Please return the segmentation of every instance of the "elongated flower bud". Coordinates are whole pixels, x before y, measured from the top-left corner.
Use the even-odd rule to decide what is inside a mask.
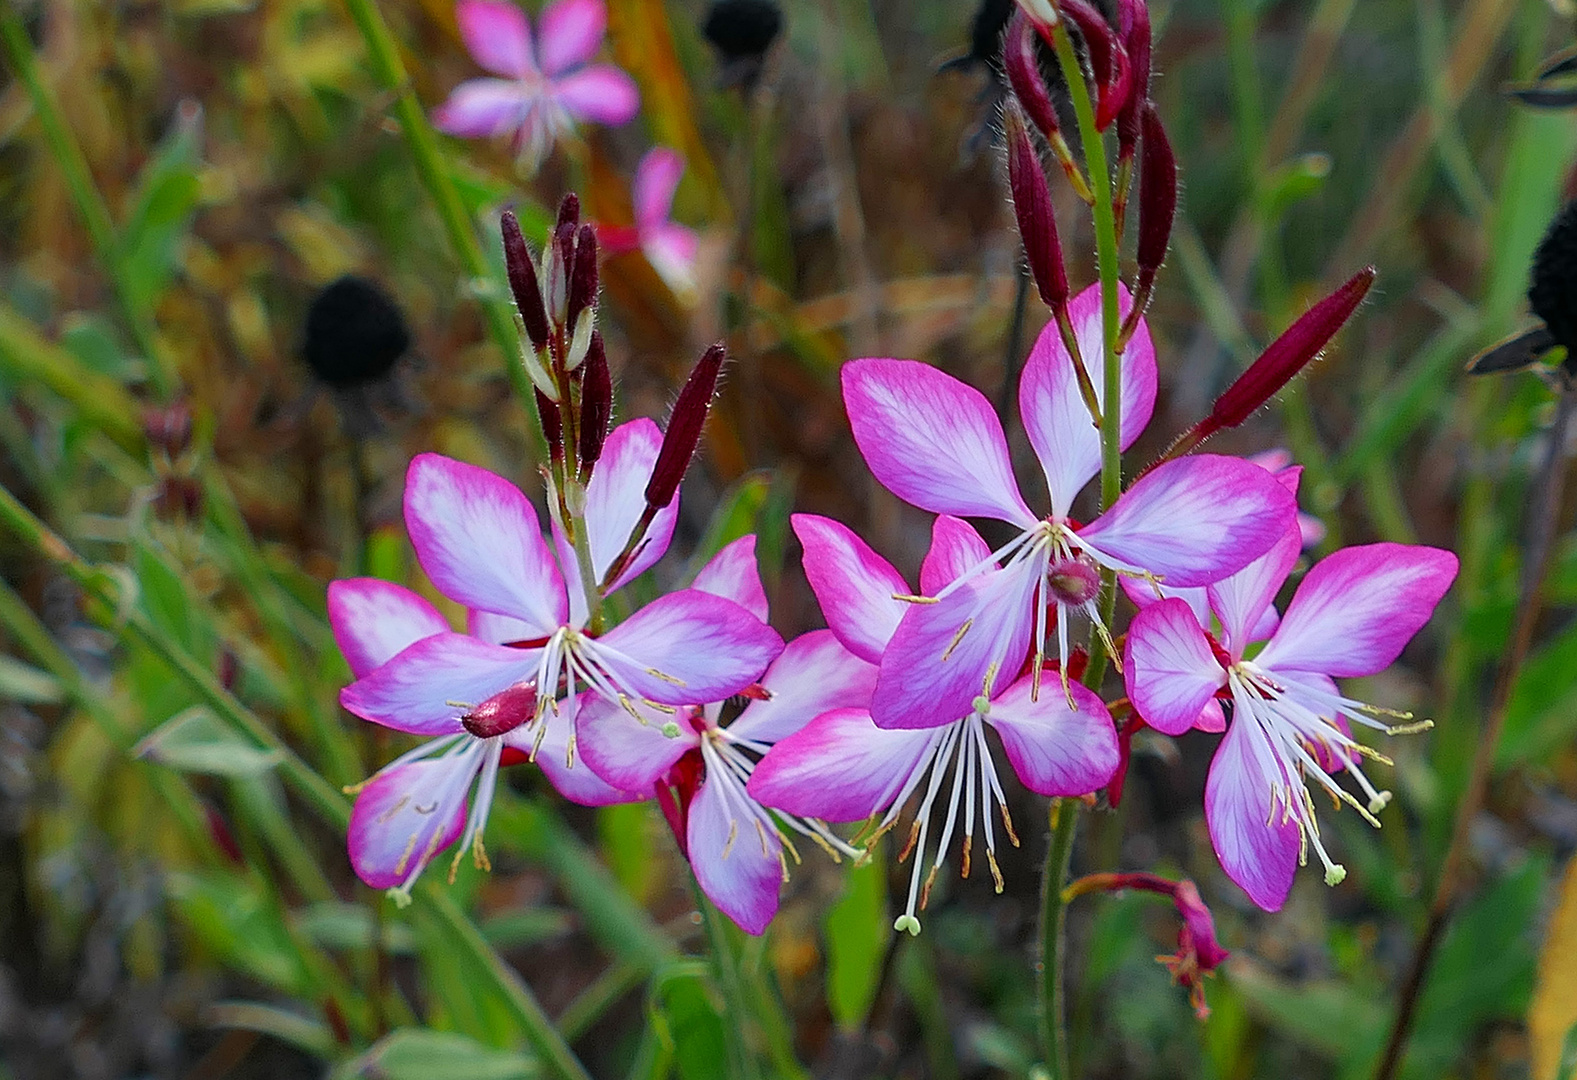
[[[501,219],[502,234],[508,280],[519,312],[533,347],[539,352],[546,347],[548,339],[548,322],[536,269],[514,212],[505,210]]]
[[[534,388],[535,400],[540,424],[549,447],[551,456],[554,461],[562,461],[564,454],[562,420],[559,405],[544,394],[540,388]]]
[[[555,225],[555,230],[567,224],[573,227],[579,224],[580,214],[580,205],[578,197],[574,192],[568,192],[561,201]]]
[[[537,689],[533,683],[510,687],[488,699],[459,718],[462,726],[475,737],[485,739],[505,734],[534,719],[538,701]]]
[[[1048,89],[1040,71],[1034,27],[1021,11],[1016,13],[1009,25],[1003,40],[1003,59],[1004,69],[1013,92],[1031,121],[1048,139],[1059,132],[1059,120]]]
[[[1096,87],[1096,127],[1103,131],[1114,121],[1131,93],[1131,70],[1126,50],[1116,32],[1089,0],[1059,0],[1059,8],[1079,29],[1084,41]]]
[[[1141,111],[1142,138],[1140,160],[1139,222],[1136,257],[1138,268],[1137,291],[1147,295],[1166,254],[1174,221],[1178,194],[1178,176],[1175,157],[1157,111],[1148,103]]]
[[[550,325],[560,328],[564,325],[567,307],[568,280],[572,269],[574,257],[574,238],[576,227],[573,223],[565,223],[557,226],[549,239],[548,246],[544,254],[544,267],[543,298]]]
[[[1070,291],[1046,177],[1024,122],[1023,112],[1009,100],[1004,109],[1004,133],[1007,146],[1009,179],[1014,208],[1027,260],[1042,300],[1054,311],[1065,310]]]
[[[598,244],[595,231],[590,224],[580,225],[574,241],[574,254],[568,286],[566,318],[566,327],[571,334],[576,333],[578,321],[582,313],[595,306],[599,282],[598,273]]]
[[[1315,305],[1270,345],[1258,359],[1218,398],[1206,422],[1211,431],[1238,425],[1285,386],[1294,376],[1319,355],[1337,331],[1346,323],[1368,292],[1376,277],[1376,270],[1371,265],[1355,275],[1334,292]]]
[[[718,343],[710,347],[692,370],[675,403],[645,495],[646,505],[659,510],[672,502],[684,474],[697,448],[726,354],[724,344]]]
[[[1141,135],[1141,111],[1147,102],[1152,59],[1152,28],[1146,0],[1119,0],[1119,33],[1128,56],[1131,75],[1131,89],[1117,117],[1119,160],[1131,159]]]
[[[580,477],[587,478],[600,457],[610,426],[612,402],[612,389],[611,376],[601,333],[593,330],[583,372],[579,440]]]

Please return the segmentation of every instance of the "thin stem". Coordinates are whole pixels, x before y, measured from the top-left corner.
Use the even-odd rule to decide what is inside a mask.
[[[1078,818],[1076,800],[1052,800],[1050,815],[1051,836],[1042,883],[1041,931],[1042,940],[1038,1005],[1042,1054],[1054,1080],[1067,1080],[1071,1076],[1065,1019],[1065,923],[1067,903],[1063,896],[1063,884],[1068,873]]]
[[[1535,502],[1530,513],[1531,527],[1520,582],[1516,623],[1496,679],[1487,720],[1478,738],[1468,785],[1458,808],[1450,841],[1438,878],[1426,923],[1404,980],[1389,1038],[1375,1075],[1376,1080],[1390,1080],[1398,1071],[1434,953],[1440,943],[1460,891],[1473,823],[1484,803],[1500,737],[1516,681],[1531,645],[1541,607],[1540,592],[1545,578],[1558,520],[1565,477],[1565,444],[1577,402],[1577,392],[1562,375],[1562,385]]]
[[[726,1002],[742,1007],[745,1001],[745,993],[737,958],[724,917],[691,880],[703,918],[720,989]],[[723,1026],[730,1060],[730,1075],[741,1080],[762,1080],[760,1065],[746,1040],[743,1023],[726,1021]]]
[[[110,212],[93,179],[85,155],[60,112],[53,95],[41,78],[27,33],[9,3],[0,12],[0,49],[27,91],[41,128],[98,258],[109,277],[131,335],[147,360],[149,377],[159,399],[170,400],[178,390],[178,374],[173,361],[158,334],[151,312],[138,300],[136,291],[132,288]]]
[[[529,408],[534,406],[533,387],[520,359],[520,342],[513,315],[506,301],[494,290],[494,274],[477,236],[476,228],[457,190],[437,138],[415,94],[399,54],[397,44],[374,0],[343,0],[365,43],[373,74],[383,88],[394,95],[394,110],[420,181],[434,205],[454,253],[468,277],[485,287],[478,297],[490,334],[502,353],[508,375],[518,397]],[[539,460],[547,456],[545,442],[537,447]]]

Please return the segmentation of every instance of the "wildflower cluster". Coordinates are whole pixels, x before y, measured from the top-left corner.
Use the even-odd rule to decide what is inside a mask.
[[[1165,254],[1177,197],[1176,163],[1149,93],[1149,19],[1142,0],[1121,0],[1114,25],[1086,0],[1036,0],[1007,27],[1003,63],[1013,91],[1003,122],[1009,181],[1029,269],[1052,318],[1028,354],[1018,386],[1018,417],[1044,477],[1048,499],[1033,507],[1016,478],[1002,422],[979,390],[920,361],[866,357],[843,365],[842,392],[854,440],[875,478],[900,499],[933,515],[930,549],[913,584],[844,524],[807,513],[791,519],[826,626],[786,642],[772,629],[750,535],[721,548],[692,581],[610,624],[608,598],[661,560],[673,534],[678,497],[726,357],[720,345],[705,352],[680,392],[665,431],[644,418],[612,426],[612,377],[596,322],[599,238],[569,197],[539,258],[505,214],[504,249],[549,458],[543,469],[549,527],[515,484],[486,470],[428,453],[411,462],[405,494],[406,528],[432,586],[470,613],[461,633],[412,591],[373,579],[334,582],[328,596],[335,633],[356,678],[340,700],[356,716],[428,739],[361,787],[350,832],[350,856],[362,879],[405,900],[415,879],[448,846],[487,866],[483,835],[500,767],[533,760],[567,799],[591,805],[655,798],[707,897],[748,932],[765,930],[802,840],[856,861],[914,805],[900,859],[911,860],[909,895],[894,928],[912,933],[956,838],[960,872],[970,874],[977,836],[999,891],[998,838],[1019,844],[997,751],[1024,788],[1046,797],[1119,796],[1130,738],[1145,725],[1167,736],[1223,731],[1204,798],[1211,837],[1225,872],[1263,909],[1278,909],[1311,848],[1334,886],[1345,874],[1322,843],[1311,785],[1374,821],[1389,796],[1368,780],[1361,761],[1386,759],[1354,737],[1352,724],[1393,732],[1422,726],[1343,694],[1334,679],[1372,674],[1394,661],[1453,581],[1456,558],[1434,548],[1383,543],[1335,551],[1309,569],[1283,614],[1274,604],[1316,527],[1297,513],[1298,469],[1287,462],[1193,452],[1218,430],[1238,425],[1317,355],[1365,295],[1374,272],[1361,272],[1292,326],[1159,461],[1122,488],[1119,454],[1141,437],[1155,410],[1159,369],[1144,311]],[[554,132],[582,63],[602,32],[590,1],[562,0],[548,10],[535,54],[521,16],[486,0],[467,0],[460,15],[478,62],[515,79],[511,109],[468,131],[518,125],[517,141],[536,148]],[[1037,140],[1050,150],[1082,199],[1120,218],[1136,194],[1138,243],[1131,291],[1110,277],[1076,294],[1070,286]],[[1095,133],[1116,127],[1117,167],[1073,157],[1034,55],[1037,36],[1070,56],[1076,34]],[[1112,874],[1071,891],[1135,887],[1171,896],[1185,920],[1178,954],[1164,959],[1203,1011],[1199,979],[1225,957],[1196,888],[1145,874]],[[660,156],[637,183],[643,223],[617,243],[644,245],[658,262],[682,247],[661,218],[678,176],[676,160]],[[1106,699],[1102,675],[1117,664],[1126,696]],[[1086,513],[1083,491],[1100,475],[1103,499]],[[1138,611],[1124,631],[1117,621],[1121,593]],[[989,545],[970,520],[998,522]]]

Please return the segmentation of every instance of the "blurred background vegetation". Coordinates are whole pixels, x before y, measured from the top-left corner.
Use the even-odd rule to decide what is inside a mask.
[[[628,222],[630,170],[651,144],[675,146],[688,160],[674,215],[703,234],[696,295],[677,298],[637,253],[607,262],[603,316],[622,417],[665,415],[674,385],[706,343],[724,337],[734,359],[660,584],[741,531],[756,531],[780,631],[818,625],[786,521],[791,508],[838,517],[912,574],[928,538],[927,521],[878,491],[853,448],[836,389],[837,364],[859,354],[924,357],[997,396],[1008,384],[1018,251],[991,125],[995,95],[985,66],[938,67],[969,47],[974,5],[960,0],[784,0],[785,30],[754,91],[722,86],[698,0],[611,0],[608,53],[640,83],[643,112],[628,128],[586,131],[533,179],[518,176],[506,148],[434,137],[420,117],[476,69],[458,40],[450,0],[0,0],[0,480],[88,562],[4,530],[0,542],[0,1077],[525,1077],[553,1071],[544,1013],[596,1076],[723,1076],[724,1023],[683,863],[649,806],[587,811],[559,801],[533,769],[512,769],[487,836],[495,871],[430,882],[404,912],[356,882],[344,857],[342,785],[359,781],[399,750],[396,739],[338,711],[346,672],[324,621],[323,586],[333,577],[373,573],[423,587],[398,517],[404,467],[413,453],[438,449],[536,486],[529,418],[511,387],[496,216],[508,204],[540,238],[560,194],[575,188],[597,221]],[[1072,910],[1074,1056],[1087,1077],[1361,1077],[1373,1068],[1480,734],[1489,681],[1513,617],[1524,504],[1552,397],[1533,375],[1469,382],[1459,372],[1472,352],[1524,325],[1528,257],[1566,189],[1577,139],[1573,115],[1522,110],[1500,91],[1573,38],[1571,19],[1535,0],[1155,0],[1157,98],[1187,186],[1152,318],[1164,395],[1136,461],[1165,445],[1311,299],[1373,260],[1380,286],[1322,366],[1219,449],[1290,448],[1306,469],[1303,500],[1337,543],[1422,540],[1460,553],[1460,583],[1400,663],[1357,696],[1434,716],[1433,732],[1388,743],[1398,796],[1377,833],[1348,813],[1326,818],[1349,881],[1333,891],[1305,873],[1280,914],[1259,913],[1215,866],[1200,808],[1211,737],[1141,740],[1123,808],[1091,816],[1075,870],[1156,868],[1196,879],[1234,956],[1208,988],[1213,1015],[1201,1025],[1151,957],[1172,948],[1172,915],[1143,897],[1083,899]],[[786,1008],[742,1006],[773,1076],[1025,1077],[1034,1059],[1032,953],[1043,828],[1005,861],[1008,889],[943,879],[922,935],[888,953],[886,858],[854,874],[808,856],[768,938],[730,942],[753,999],[780,992]],[[1516,690],[1488,804],[1473,829],[1471,888],[1429,978],[1404,1076],[1556,1076],[1561,1039],[1577,1017],[1577,885],[1560,883],[1577,840],[1577,548],[1563,528],[1535,652]],[[317,382],[302,360],[304,314],[317,290],[346,272],[378,280],[404,309],[413,344],[386,378],[348,391]],[[150,436],[144,410],[176,400],[196,417],[192,445],[172,453]],[[1071,195],[1053,178],[1076,283],[1093,279],[1091,241]],[[1044,808],[1019,791],[1015,818],[1043,822]]]

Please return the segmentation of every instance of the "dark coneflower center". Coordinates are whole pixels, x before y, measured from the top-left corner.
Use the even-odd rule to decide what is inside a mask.
[[[537,693],[534,684],[525,684],[511,687],[489,698],[462,716],[460,720],[464,729],[477,738],[485,739],[507,734],[534,718],[537,704]]]
[[[1528,297],[1531,308],[1544,323],[1557,343],[1567,348],[1569,357],[1577,356],[1577,200],[1565,206],[1552,223],[1535,251]],[[1577,361],[1568,358],[1568,366]]]

